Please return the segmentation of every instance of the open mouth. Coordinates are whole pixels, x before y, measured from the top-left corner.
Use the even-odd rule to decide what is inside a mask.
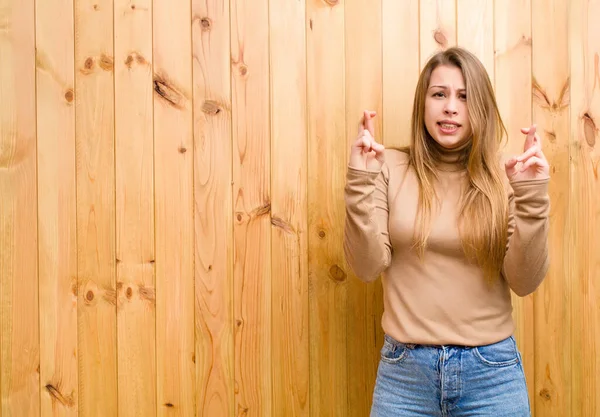
[[[446,121],[442,121],[437,123],[438,125],[444,133],[451,133],[457,130],[460,126],[460,124],[453,122]]]

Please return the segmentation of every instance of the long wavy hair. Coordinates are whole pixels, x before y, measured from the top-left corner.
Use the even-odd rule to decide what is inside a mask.
[[[491,82],[483,65],[473,54],[462,48],[454,47],[437,53],[428,61],[421,74],[417,84],[414,100],[411,127],[410,163],[415,169],[420,189],[417,222],[415,229],[415,246],[420,257],[424,256],[431,224],[431,219],[434,202],[437,198],[434,188],[434,183],[437,178],[436,163],[436,152],[433,139],[426,128],[424,118],[426,96],[432,72],[440,65],[453,66],[460,69],[466,85],[467,105],[472,133],[471,139],[462,156],[468,173],[469,183],[460,199],[459,227],[463,249],[468,258],[476,262],[483,270],[485,277],[490,280],[497,277],[502,268],[505,255],[507,239],[508,204],[499,155],[500,146],[506,130],[500,115]]]

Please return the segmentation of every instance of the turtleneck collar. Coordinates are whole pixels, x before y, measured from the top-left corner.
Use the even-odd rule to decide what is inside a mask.
[[[468,154],[471,144],[471,140],[467,140],[457,148],[449,149],[443,147],[430,137],[433,150],[432,155],[438,169],[442,171],[455,172],[465,171],[468,158]]]

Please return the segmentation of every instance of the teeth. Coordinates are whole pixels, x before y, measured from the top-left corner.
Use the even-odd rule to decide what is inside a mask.
[[[446,124],[442,123],[441,125],[443,128],[450,129],[457,128],[457,126],[453,124]]]

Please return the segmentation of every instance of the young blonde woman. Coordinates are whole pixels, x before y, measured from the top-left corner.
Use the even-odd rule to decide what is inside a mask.
[[[500,146],[505,132],[488,75],[476,56],[461,48],[451,48],[432,57],[423,70],[416,89],[412,119],[412,143],[406,150],[385,149],[373,136],[373,112],[365,111],[357,141],[352,145],[345,189],[346,213],[344,248],[348,263],[361,281],[370,282],[381,276],[384,292],[384,310],[382,325],[385,335],[373,398],[371,417],[419,416],[530,416],[529,402],[521,356],[515,343],[510,290],[523,297],[534,291],[545,277],[548,267],[549,168],[535,125],[521,130],[524,137],[524,153],[507,159],[501,157]]]

